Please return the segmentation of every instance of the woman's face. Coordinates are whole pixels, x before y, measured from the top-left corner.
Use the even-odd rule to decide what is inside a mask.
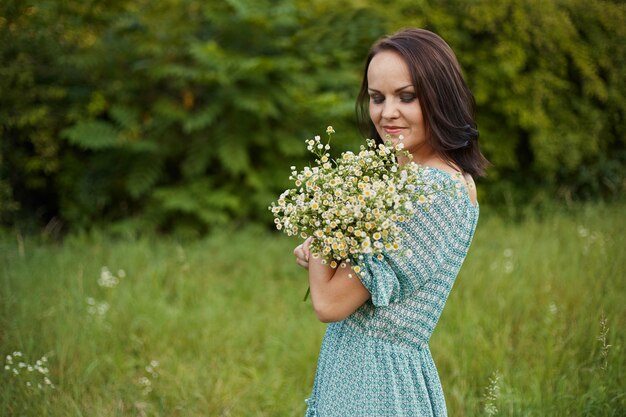
[[[384,140],[389,136],[394,144],[399,143],[399,137],[404,136],[402,142],[407,150],[413,155],[416,162],[420,162],[420,156],[430,155],[430,146],[426,140],[426,132],[421,107],[416,94],[407,65],[398,53],[391,51],[383,51],[376,54],[371,60],[367,72],[369,99],[369,111],[370,117],[380,137]]]

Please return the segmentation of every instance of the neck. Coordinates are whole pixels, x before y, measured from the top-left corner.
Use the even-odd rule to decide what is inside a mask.
[[[407,158],[403,156],[398,156],[398,164],[402,165],[409,162],[413,162],[422,165],[429,165],[429,162],[441,159],[437,154],[431,147],[425,144],[421,146],[414,149],[410,149],[409,151],[411,154],[411,158]]]

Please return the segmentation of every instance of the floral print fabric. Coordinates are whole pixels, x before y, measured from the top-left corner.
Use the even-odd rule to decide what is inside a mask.
[[[428,346],[428,342],[442,311],[455,279],[468,251],[478,219],[479,209],[472,204],[467,193],[456,195],[441,193],[432,204],[419,211],[417,215],[402,224],[406,233],[404,245],[413,252],[408,257],[402,251],[385,253],[383,259],[366,255],[352,261],[361,267],[358,276],[371,294],[371,299],[343,321],[329,324],[321,348],[312,395],[307,401],[306,417],[358,417],[447,416],[445,401],[439,377]],[[429,168],[428,173],[432,180],[448,187],[456,180],[447,172]]]

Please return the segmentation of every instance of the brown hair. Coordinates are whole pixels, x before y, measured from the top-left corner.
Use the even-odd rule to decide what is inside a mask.
[[[447,161],[456,164],[464,172],[474,176],[481,176],[485,174],[485,167],[490,164],[480,151],[478,140],[479,135],[474,118],[474,98],[465,81],[459,64],[453,51],[441,37],[425,29],[405,29],[393,34],[379,39],[372,47],[367,58],[361,88],[356,101],[357,120],[362,132],[378,142],[382,142],[369,116],[369,101],[367,71],[372,58],[378,53],[384,51],[393,51],[399,54],[407,64],[422,111],[429,143],[438,154]]]

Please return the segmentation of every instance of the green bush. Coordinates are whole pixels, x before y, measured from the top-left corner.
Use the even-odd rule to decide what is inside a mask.
[[[443,35],[457,53],[476,97],[481,143],[493,166],[480,188],[481,201],[490,204],[551,199],[610,198],[623,192],[626,175],[625,79],[619,73],[626,63],[624,46],[626,7],[617,2],[483,0],[474,2],[398,0],[392,4],[365,6],[358,1],[225,1],[171,0],[148,3],[125,0],[94,2],[40,0],[33,6],[10,0],[0,6],[0,78],[1,153],[0,158],[0,220],[7,225],[28,220],[37,226],[56,218],[73,229],[113,220],[124,227],[176,230],[199,234],[229,221],[267,221],[267,205],[287,183],[288,166],[306,164],[304,140],[333,124],[347,147],[358,143],[352,110],[367,50],[375,38],[404,26],[422,26]]]

